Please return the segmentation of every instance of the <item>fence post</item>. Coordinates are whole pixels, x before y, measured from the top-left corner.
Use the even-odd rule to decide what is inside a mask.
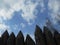
[[[26,36],[25,45],[35,45],[35,43],[29,35]]]
[[[9,35],[7,31],[7,30],[4,32],[0,38],[0,45],[60,45],[60,33],[58,33],[55,29],[54,34],[55,35],[52,34],[50,30],[46,27],[44,27],[43,33],[40,27],[36,25],[35,33],[34,34],[36,43],[33,41],[31,37],[27,34],[25,42],[24,41],[24,36],[22,32],[20,31],[17,36],[16,38],[13,32],[10,34],[10,37]]]
[[[60,45],[60,32],[59,34],[56,30],[54,33],[54,37],[57,45]]]
[[[50,30],[46,27],[44,27],[44,32],[47,44],[48,45],[56,45],[56,44],[54,40],[53,36]]]
[[[7,45],[15,45],[15,36],[13,32],[12,32],[7,41]]]
[[[3,45],[2,38],[0,36],[0,45]]]
[[[36,45],[45,45],[46,44],[45,41],[42,31],[39,26],[36,25],[35,34]]]
[[[7,40],[9,37],[9,33],[8,35],[7,29],[2,35],[2,41],[3,45],[7,45]]]
[[[16,39],[16,45],[24,45],[24,37],[21,31],[20,31],[17,36]]]

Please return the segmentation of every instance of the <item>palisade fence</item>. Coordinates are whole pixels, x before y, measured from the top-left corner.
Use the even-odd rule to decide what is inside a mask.
[[[52,32],[46,27],[45,26],[42,33],[42,31],[40,27],[38,26],[36,26],[35,33],[34,32],[35,39],[35,43],[33,40],[29,35],[27,35],[25,40],[24,41],[24,36],[21,31],[20,31],[16,37],[15,36],[13,32],[9,35],[7,31],[4,32],[0,38],[0,45],[60,45],[60,35],[55,29],[54,33],[50,33]]]

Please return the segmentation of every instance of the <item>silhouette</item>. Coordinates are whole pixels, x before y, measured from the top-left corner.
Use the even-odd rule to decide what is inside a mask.
[[[21,31],[20,31],[17,36],[16,39],[16,45],[24,45],[24,37]]]
[[[52,30],[47,27],[45,25],[42,33],[42,29],[37,25],[36,24],[35,34],[34,32],[35,39],[35,43],[34,41],[30,36],[28,33],[25,40],[24,41],[24,36],[22,32],[20,31],[17,36],[16,38],[13,32],[9,35],[7,31],[7,30],[4,32],[0,38],[0,45],[60,45],[60,33],[58,33],[56,29],[52,29],[54,30],[54,33],[53,33],[50,31]]]
[[[7,40],[9,37],[9,33],[8,35],[7,29],[2,35],[2,43],[3,45],[7,45]]]
[[[56,30],[54,33],[54,37],[57,45],[60,45],[60,35]]]
[[[15,45],[15,36],[13,32],[12,32],[7,41],[7,45]]]
[[[1,36],[0,39],[0,45],[3,45]]]
[[[56,45],[52,34],[48,28],[46,27],[44,27],[44,32],[46,40],[47,45]]]
[[[35,45],[35,43],[29,35],[27,34],[25,42],[25,45]]]
[[[42,31],[40,27],[36,25],[35,34],[36,45],[45,45],[45,40],[43,36]]]

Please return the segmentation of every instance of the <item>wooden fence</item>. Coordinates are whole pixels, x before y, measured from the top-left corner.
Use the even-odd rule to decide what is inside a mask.
[[[58,33],[55,29],[54,33],[50,33],[52,32],[46,27],[44,27],[43,33],[40,27],[38,26],[37,25],[34,33],[35,39],[35,43],[32,38],[27,34],[26,39],[24,41],[24,36],[22,32],[20,31],[16,37],[15,36],[13,32],[9,35],[7,31],[4,32],[0,38],[0,45],[60,45],[60,33]]]

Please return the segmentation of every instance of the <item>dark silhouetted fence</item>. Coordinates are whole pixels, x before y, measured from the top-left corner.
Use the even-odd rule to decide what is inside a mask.
[[[35,43],[34,41],[29,35],[28,33],[25,40],[24,41],[24,36],[22,32],[20,31],[16,37],[15,36],[13,32],[9,35],[7,31],[4,32],[0,38],[0,45],[60,45],[60,33],[59,33],[55,30],[53,34],[47,27],[44,27],[43,32],[42,31],[40,27],[38,26],[36,26],[35,33],[34,32],[35,39]]]

